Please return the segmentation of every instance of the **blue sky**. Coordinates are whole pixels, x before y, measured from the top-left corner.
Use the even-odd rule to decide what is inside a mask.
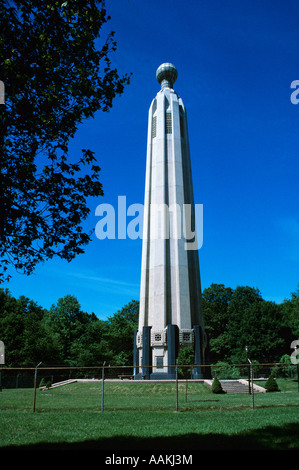
[[[189,0],[185,2],[174,0],[105,0],[111,19],[104,31],[115,30],[118,49],[110,58],[120,73],[133,72],[131,83],[109,113],[97,113],[95,119],[87,121],[81,126],[71,146],[71,159],[80,157],[82,147],[96,151],[105,197],[89,200],[91,212],[86,225],[94,228],[99,219],[94,213],[98,204],[107,203],[117,207],[118,196],[126,196],[127,204],[143,203],[144,194],[148,108],[159,87],[154,75],[157,68],[162,62],[172,62],[178,70],[178,78],[174,87],[187,107],[195,202],[203,205],[203,245],[199,253],[203,289],[214,283],[222,283],[228,286],[247,285],[259,288],[264,299],[281,302],[296,290],[299,280],[299,231],[298,192],[299,106],[291,103],[291,81],[299,79],[298,28],[299,4],[297,0]],[[139,299],[142,241],[138,240],[99,240],[95,237],[84,253],[70,263],[53,260],[37,267],[35,273],[29,277],[18,274],[6,285],[14,296],[25,295],[47,308],[66,294],[76,295],[84,310],[105,319],[133,299]]]

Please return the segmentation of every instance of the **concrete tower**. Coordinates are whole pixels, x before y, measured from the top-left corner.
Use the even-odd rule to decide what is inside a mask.
[[[157,69],[156,77],[162,88],[153,100],[149,110],[145,194],[140,302],[139,321],[138,331],[135,332],[134,357],[135,374],[138,380],[142,375],[152,379],[175,378],[175,366],[179,348],[193,345],[195,353],[195,364],[204,364],[205,336],[203,318],[201,307],[201,287],[195,221],[195,215],[186,110],[182,100],[173,89],[173,85],[177,78],[177,70],[171,63],[164,63]],[[203,373],[202,367],[195,367],[194,378],[201,378]]]

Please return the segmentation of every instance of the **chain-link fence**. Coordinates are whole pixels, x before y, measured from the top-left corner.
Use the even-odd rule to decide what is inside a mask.
[[[279,364],[231,364],[219,363],[215,365],[201,366],[207,378],[193,380],[193,365],[175,365],[175,380],[147,380],[141,375],[138,381],[133,367],[124,366],[66,367],[1,368],[0,403],[0,410],[21,410],[43,412],[93,410],[98,412],[127,410],[138,411],[200,411],[222,409],[252,408],[288,405],[299,406],[299,387],[298,366],[291,363]]]

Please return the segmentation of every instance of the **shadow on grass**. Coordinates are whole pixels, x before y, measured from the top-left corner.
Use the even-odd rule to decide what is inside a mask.
[[[1,447],[0,450],[88,450],[111,451],[115,452],[123,450],[131,450],[140,451],[145,450],[153,452],[157,450],[162,451],[170,451],[174,453],[181,450],[189,450],[193,451],[204,450],[267,450],[271,449],[284,450],[299,450],[299,428],[298,424],[292,423],[281,427],[269,426],[265,428],[253,430],[249,432],[234,435],[216,434],[199,434],[193,433],[166,437],[142,438],[131,436],[116,436],[112,438],[102,438],[95,440],[89,440],[71,443],[67,442],[53,443],[40,443],[23,446],[13,446]]]

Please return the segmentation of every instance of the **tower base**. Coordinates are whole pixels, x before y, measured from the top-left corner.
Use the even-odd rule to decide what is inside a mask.
[[[134,380],[176,380],[176,364],[180,343],[180,334],[177,325],[167,325],[166,334],[167,341],[162,345],[157,344],[151,337],[151,326],[144,326],[142,332],[142,340],[139,332],[135,329],[134,342]],[[194,365],[191,376],[191,380],[196,380],[205,378],[205,367],[201,367],[204,363],[202,328],[198,325],[194,325],[192,332],[194,336],[193,344],[194,348]]]

